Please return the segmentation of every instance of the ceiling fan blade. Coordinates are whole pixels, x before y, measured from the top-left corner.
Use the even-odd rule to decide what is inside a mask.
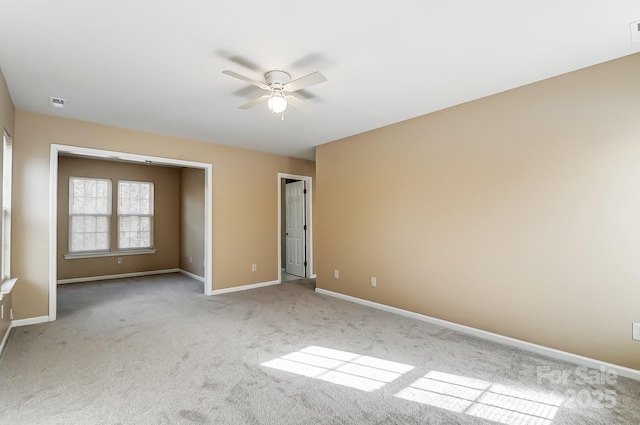
[[[264,95],[260,97],[251,101],[240,106],[239,105],[239,109],[248,109],[257,105],[262,102],[267,101],[270,97],[270,95]]]
[[[226,71],[222,71],[222,73],[241,80],[266,90],[270,90],[269,86],[262,82],[257,81],[250,78],[229,70],[224,70]]]
[[[318,52],[307,54],[307,55],[297,60],[290,65],[291,68],[301,68],[308,67],[315,64],[317,62],[325,60],[324,55]]]
[[[296,97],[291,95],[286,95],[284,96],[288,103],[293,106],[304,111],[305,112],[312,112],[313,108],[309,105]]]
[[[326,77],[320,72],[317,71],[312,73],[292,81],[284,85],[284,91],[289,92],[293,92],[307,87],[327,81]]]
[[[230,51],[225,49],[220,49],[215,52],[217,55],[237,64],[243,67],[251,70],[255,72],[260,72],[262,68],[257,64],[246,58]]]

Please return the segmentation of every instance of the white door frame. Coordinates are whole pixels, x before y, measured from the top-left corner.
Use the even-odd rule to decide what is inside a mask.
[[[312,211],[312,204],[313,192],[312,177],[306,176],[283,173],[278,173],[277,178],[277,202],[278,206],[277,225],[277,239],[278,243],[277,247],[278,257],[277,261],[278,281],[282,283],[282,234],[282,192],[281,183],[282,179],[287,179],[302,180],[306,182],[307,195],[305,198],[305,221],[307,225],[307,230],[305,242],[306,247],[307,275],[308,278],[316,278],[313,266],[313,234]]]
[[[60,153],[66,153],[115,160],[123,160],[144,163],[150,162],[160,165],[168,165],[203,169],[205,173],[205,214],[204,231],[205,237],[204,256],[205,260],[204,281],[204,295],[212,295],[212,182],[213,166],[209,163],[205,163],[144,155],[57,144],[51,144],[50,163],[50,196],[49,241],[49,312],[48,321],[56,321],[57,313],[57,217],[58,195],[58,158]]]

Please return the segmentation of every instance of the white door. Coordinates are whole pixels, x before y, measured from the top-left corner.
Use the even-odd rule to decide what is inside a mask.
[[[305,256],[305,183],[303,180],[285,184],[286,238],[286,265],[285,269],[286,273],[304,277],[306,277]]]

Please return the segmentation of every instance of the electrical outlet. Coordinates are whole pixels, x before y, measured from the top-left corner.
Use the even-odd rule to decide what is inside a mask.
[[[377,281],[376,277],[371,277],[370,282],[370,283],[372,287],[376,287],[377,285]]]
[[[632,339],[635,340],[640,341],[640,323],[633,323],[632,326]]]
[[[339,270],[335,269],[334,270],[334,277],[335,279],[339,279]]]
[[[189,262],[192,263],[193,261],[192,257],[189,257]]]
[[[257,270],[257,264],[252,264],[252,272],[256,272]]]
[[[121,264],[123,263],[123,259],[120,257],[118,257],[117,260],[117,264]]]

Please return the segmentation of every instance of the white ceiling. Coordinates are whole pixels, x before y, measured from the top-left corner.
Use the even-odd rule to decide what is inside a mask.
[[[324,0],[320,2],[289,1],[135,0],[0,0],[0,64],[16,108],[25,110],[247,148],[313,160],[314,146],[640,51],[640,43],[631,43],[630,22],[640,20],[640,0],[482,0],[401,0],[390,2]],[[289,108],[283,122],[263,105],[243,111],[238,106],[263,93],[258,89],[221,73],[226,68],[259,80],[267,69],[287,70],[294,79],[319,69],[329,81],[304,90],[315,110],[310,114]],[[64,98],[69,102],[62,111],[48,106],[49,96]]]

